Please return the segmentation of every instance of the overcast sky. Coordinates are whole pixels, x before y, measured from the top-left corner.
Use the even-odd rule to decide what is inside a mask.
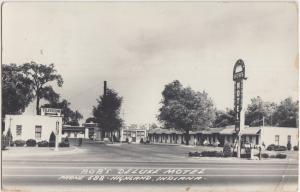
[[[103,92],[103,81],[107,79],[109,88],[113,88],[124,98],[123,109],[126,123],[147,123],[156,122],[156,116],[160,105],[161,95],[164,85],[177,79],[184,85],[199,91],[205,90],[213,100],[218,109],[233,108],[233,88],[232,71],[235,63],[239,58],[244,60],[248,79],[244,85],[245,91],[244,99],[245,105],[249,104],[251,97],[261,96],[264,100],[278,102],[288,96],[298,99],[298,83],[297,10],[296,3],[255,3],[237,2],[233,3],[175,2],[149,2],[55,3],[22,3],[5,3],[3,9],[3,63],[14,63],[19,64],[32,61],[45,64],[54,63],[59,73],[64,77],[64,87],[56,89],[62,96],[71,102],[71,107],[80,111],[86,119],[92,115],[92,107],[96,104],[96,100]],[[30,113],[34,112],[34,106],[30,106],[25,112]]]

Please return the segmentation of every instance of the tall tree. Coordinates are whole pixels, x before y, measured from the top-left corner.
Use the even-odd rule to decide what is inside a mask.
[[[63,79],[62,79],[61,75],[59,75],[54,67],[54,64],[46,65],[40,64],[34,63],[36,62],[32,62],[30,63],[26,63],[21,66],[24,74],[24,77],[27,78],[30,82],[30,86],[34,93],[35,99],[36,97],[36,113],[40,115],[40,111],[39,107],[41,98],[51,102],[58,102],[59,96],[53,89],[53,88],[50,84],[52,81],[56,82],[59,87],[61,87],[63,83]]]
[[[185,131],[185,135],[186,145],[190,144],[189,143],[189,131],[203,129],[207,127],[211,126],[215,118],[215,108],[211,99],[206,92],[197,92],[193,91],[190,87],[184,88],[181,83],[177,80],[173,81],[173,82],[166,85],[162,93],[163,98],[161,102],[162,106],[159,110],[158,120],[164,124],[166,128],[174,128],[181,131]]]
[[[97,99],[97,101],[98,105],[93,107],[93,115],[96,121],[97,124],[98,122],[100,126],[103,131],[103,133],[110,133],[109,135],[112,141],[113,137],[112,133],[116,131],[119,131],[122,125],[122,120],[120,117],[120,110],[122,102],[122,97],[118,96],[117,92],[111,89],[107,89],[106,94],[99,97],[101,98]]]
[[[272,102],[267,102],[263,101],[261,97],[257,96],[257,97],[251,99],[251,103],[248,106],[245,116],[245,120],[247,125],[252,126],[260,126],[264,124],[265,125],[269,125],[269,126],[273,125],[273,114],[276,108],[276,104]]]
[[[227,108],[226,111],[218,110],[216,112],[216,118],[214,122],[214,127],[224,127],[230,125],[234,125],[235,121],[235,114],[234,110],[230,109]]]
[[[52,103],[42,105],[42,107],[51,108],[57,108],[62,110],[63,118],[63,124],[67,124],[75,126],[78,126],[79,124],[79,120],[83,118],[83,117],[78,110],[74,111],[70,108],[70,102],[69,102],[65,99],[64,99],[60,102],[50,102]]]
[[[293,101],[292,98],[289,97],[282,101],[280,103],[276,109],[276,110],[274,113],[274,119],[277,126],[286,127],[298,127],[298,122],[297,124],[298,118],[299,102],[297,101]]]
[[[33,95],[30,88],[30,81],[22,76],[22,68],[14,64],[3,64],[2,67],[2,118],[4,118],[5,114],[19,114],[23,112],[33,99]]]

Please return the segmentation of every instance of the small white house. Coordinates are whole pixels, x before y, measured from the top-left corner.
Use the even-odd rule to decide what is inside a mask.
[[[19,139],[23,140],[34,139],[38,142],[39,141],[45,140],[49,141],[50,135],[52,132],[56,135],[58,131],[58,141],[61,141],[62,129],[62,117],[60,116],[48,115],[6,115],[5,118],[5,130],[4,134],[6,135],[8,130],[10,129],[12,134],[13,140],[19,140]]]
[[[294,146],[298,146],[299,139],[298,128],[280,127],[260,127],[261,129],[261,143],[259,144],[265,144],[265,146],[267,146],[271,144],[287,146],[287,143],[290,142],[292,147]]]
[[[128,139],[129,142],[136,143],[140,143],[141,139],[142,140],[145,142],[147,139],[147,130],[143,129],[122,129],[121,132],[121,141],[124,142]]]

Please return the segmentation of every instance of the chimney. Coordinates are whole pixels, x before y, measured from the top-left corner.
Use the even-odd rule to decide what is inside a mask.
[[[103,95],[106,96],[107,85],[107,81],[104,81],[104,91]]]

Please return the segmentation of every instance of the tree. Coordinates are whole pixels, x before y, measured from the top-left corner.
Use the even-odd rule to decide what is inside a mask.
[[[156,123],[152,123],[152,125],[151,123],[149,127],[150,129],[154,129],[158,128],[158,125]]]
[[[215,118],[215,109],[211,98],[209,98],[207,92],[197,92],[193,91],[190,87],[184,88],[181,83],[177,80],[173,81],[173,82],[166,85],[162,93],[163,98],[161,102],[162,106],[159,110],[158,120],[164,124],[166,128],[175,128],[176,130],[185,131],[186,146],[189,144],[189,131],[203,129],[207,127],[211,126]]]
[[[214,127],[225,127],[229,125],[234,125],[235,121],[235,114],[234,110],[230,109],[227,108],[226,111],[218,110],[216,112],[216,118],[214,122]]]
[[[50,108],[56,108],[61,109],[61,110],[63,117],[63,124],[67,124],[75,126],[78,126],[79,124],[79,120],[83,118],[83,117],[78,110],[74,111],[70,108],[70,102],[69,102],[65,99],[64,99],[60,102],[54,102],[47,104],[45,104],[41,107]]]
[[[85,123],[95,123],[96,122],[96,118],[94,117],[90,117],[86,119]]]
[[[287,127],[298,127],[297,120],[298,122],[298,108],[299,102],[297,101],[293,102],[292,98],[289,97],[282,101],[280,103],[277,107],[274,113],[274,119],[276,126]]]
[[[18,66],[14,64],[8,64],[10,65],[3,64],[2,67],[2,119],[4,118],[5,114],[21,114],[30,103],[33,99],[33,95],[30,88],[30,83],[31,83],[28,79],[23,77],[21,67]]]
[[[262,98],[258,96],[256,97],[251,99],[251,103],[248,106],[245,116],[245,120],[247,125],[252,126],[256,126],[267,125],[272,126],[273,122],[273,114],[276,108],[276,104],[272,102],[265,102],[261,99]]]
[[[106,94],[99,97],[101,98],[97,99],[97,101],[98,105],[93,107],[93,115],[96,121],[96,123],[99,123],[99,125],[103,131],[101,132],[104,133],[109,133],[111,139],[111,141],[113,137],[112,133],[116,131],[119,131],[122,125],[122,120],[120,117],[120,110],[122,102],[122,97],[118,96],[117,92],[111,89],[107,89]]]
[[[63,82],[61,75],[59,75],[54,67],[54,64],[46,65],[40,64],[34,63],[36,62],[32,62],[30,63],[26,63],[21,66],[22,69],[24,74],[24,78],[26,78],[30,83],[30,87],[34,93],[34,95],[36,99],[36,112],[39,116],[40,112],[39,107],[41,98],[42,99],[44,99],[51,102],[51,103],[56,102],[58,102],[59,96],[53,89],[53,87],[49,84],[55,80],[57,84],[60,88],[62,86]]]

